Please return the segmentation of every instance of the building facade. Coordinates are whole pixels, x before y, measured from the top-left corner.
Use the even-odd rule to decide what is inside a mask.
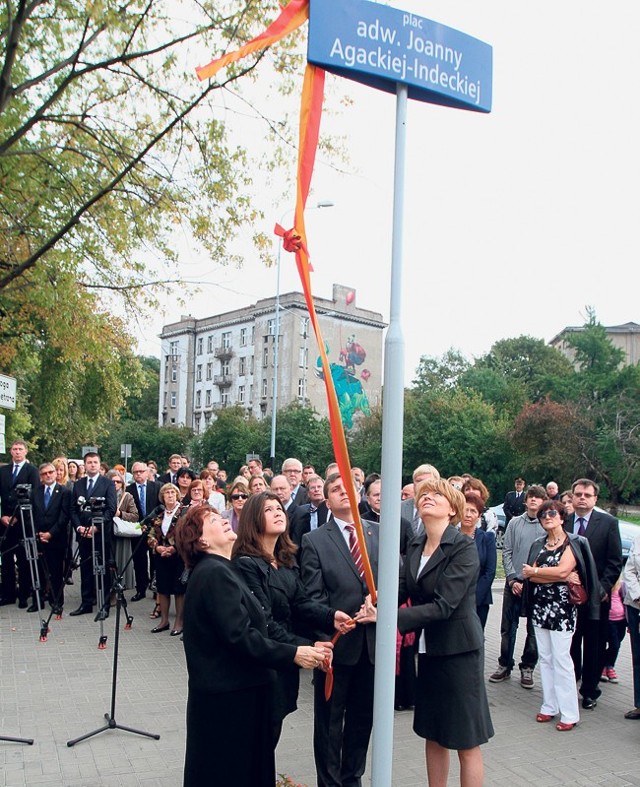
[[[625,355],[625,365],[636,365],[640,360],[640,325],[634,322],[629,322],[621,325],[605,327],[606,334],[613,346],[622,350]],[[567,338],[573,333],[579,333],[585,330],[583,326],[567,326],[548,343],[564,354],[572,364],[575,364],[575,352],[567,343]]]
[[[161,334],[161,357],[159,425],[189,426],[201,434],[222,408],[239,405],[256,418],[268,417],[273,410],[274,384],[277,375],[277,409],[295,402],[309,406],[325,417],[328,413],[324,383],[318,357],[318,349],[303,293],[289,292],[279,297],[279,335],[276,366],[276,297],[261,299],[248,307],[200,319],[184,315],[179,322],[165,325]],[[356,306],[356,290],[334,283],[332,299],[313,298],[345,424],[348,428],[381,402],[383,330],[385,326],[382,315]]]

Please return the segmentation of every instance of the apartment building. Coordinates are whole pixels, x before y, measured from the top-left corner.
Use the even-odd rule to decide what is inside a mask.
[[[264,298],[247,307],[199,319],[183,315],[179,321],[164,326],[161,335],[161,357],[159,425],[191,426],[197,434],[204,431],[222,408],[238,405],[257,418],[269,416],[273,410],[274,384],[277,375],[277,409],[294,402],[313,407],[320,415],[327,415],[326,393],[318,358],[318,348],[303,293],[289,292],[279,296],[279,335],[276,366],[276,297]],[[383,330],[385,326],[382,315],[356,306],[356,289],[334,283],[332,299],[313,298],[345,422],[348,428],[381,402]]]

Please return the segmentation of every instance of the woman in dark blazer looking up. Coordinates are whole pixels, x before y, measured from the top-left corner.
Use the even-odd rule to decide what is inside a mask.
[[[324,651],[311,646],[297,646],[268,638],[266,618],[260,604],[239,579],[230,562],[232,548],[237,536],[228,521],[223,519],[215,509],[204,503],[190,509],[180,520],[176,529],[176,544],[184,563],[191,569],[185,601],[184,642],[188,675],[187,730],[184,787],[209,787],[214,784],[248,787],[273,787],[275,780],[275,762],[270,729],[270,695],[271,668],[286,668],[294,664],[304,668],[318,667],[324,660]]]
[[[288,536],[288,520],[279,498],[273,492],[250,495],[241,512],[237,532],[237,540],[233,548],[233,563],[240,576],[259,602],[266,614],[268,635],[273,639],[295,645],[313,644],[312,632],[319,631],[331,635],[337,631],[348,633],[351,617],[344,612],[335,610],[312,599],[305,590],[295,558],[297,548]],[[285,716],[296,710],[299,687],[299,670],[295,664],[278,671],[273,689],[272,719],[273,747],[277,745]],[[315,647],[328,649],[329,657],[331,645],[327,642],[317,642]]]
[[[416,488],[415,505],[426,530],[409,544],[405,563],[400,577],[399,600],[402,604],[410,597],[412,606],[398,610],[398,626],[401,634],[414,630],[418,636],[418,675],[413,729],[419,736],[425,738],[427,776],[430,787],[447,787],[451,748],[457,750],[460,764],[460,781],[466,787],[482,787],[484,774],[481,747],[493,734],[483,675],[483,632],[476,610],[476,586],[479,570],[478,552],[474,543],[451,524],[463,521],[465,497],[445,480],[424,480]],[[370,602],[364,612],[371,613]],[[359,621],[369,619],[358,614]]]
[[[484,630],[492,598],[491,586],[496,574],[497,557],[495,535],[492,531],[482,529],[479,524],[484,508],[484,500],[478,492],[470,491],[465,493],[465,501],[464,516],[460,524],[460,531],[474,540],[477,548],[479,561],[479,573],[476,588],[476,610]]]

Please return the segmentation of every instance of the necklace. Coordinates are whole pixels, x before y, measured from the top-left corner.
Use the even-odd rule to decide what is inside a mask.
[[[548,538],[546,544],[547,548],[552,549],[559,545],[563,539],[562,535],[557,537],[553,541]]]

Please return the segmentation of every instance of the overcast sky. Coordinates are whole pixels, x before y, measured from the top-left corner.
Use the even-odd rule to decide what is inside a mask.
[[[583,324],[590,305],[605,326],[638,321],[639,163],[640,2],[625,0],[606,5],[588,0],[524,2],[520,0],[431,0],[393,0],[392,5],[455,28],[491,44],[494,57],[492,114],[484,115],[410,101],[407,131],[407,166],[402,297],[406,346],[405,382],[410,382],[421,355],[440,355],[453,346],[470,358],[484,354],[496,340],[528,334],[548,341],[566,326]],[[330,76],[326,93],[346,91],[355,102],[338,117],[324,118],[325,128],[347,135],[350,174],[340,174],[320,160],[316,166],[309,203],[332,199],[336,207],[308,212],[309,247],[315,271],[312,282],[315,295],[330,298],[333,281],[356,288],[358,306],[380,312],[388,320],[395,109],[394,96]],[[276,274],[248,255],[243,270],[224,269],[198,257],[186,244],[183,268],[192,276],[212,283],[182,311],[201,317],[239,307],[275,293]],[[170,297],[155,319],[146,323],[140,350],[158,356],[161,325],[180,318]],[[283,254],[281,291],[301,290],[292,255]],[[277,202],[263,229],[267,232],[295,202],[293,188],[290,204]]]

